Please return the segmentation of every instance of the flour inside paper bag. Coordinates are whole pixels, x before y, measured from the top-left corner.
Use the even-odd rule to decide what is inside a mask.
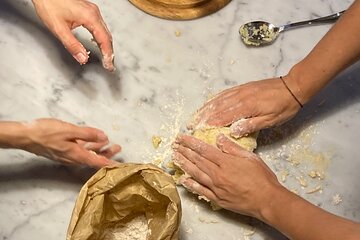
[[[181,220],[181,205],[179,196],[174,182],[171,176],[152,164],[119,164],[115,166],[102,168],[85,184],[81,190],[75,205],[69,226],[67,236],[67,240],[108,240],[112,239],[133,240],[178,240],[179,225]],[[131,238],[121,238],[124,234]]]

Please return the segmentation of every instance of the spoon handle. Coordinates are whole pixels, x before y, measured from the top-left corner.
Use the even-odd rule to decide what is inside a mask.
[[[346,10],[339,12],[331,15],[315,19],[303,21],[292,23],[287,24],[279,27],[279,32],[290,29],[303,26],[315,24],[324,23],[328,23],[336,21],[345,11]]]

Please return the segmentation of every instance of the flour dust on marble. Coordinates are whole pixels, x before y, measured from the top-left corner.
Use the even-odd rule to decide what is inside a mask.
[[[187,131],[184,123],[186,122],[185,117],[186,113],[184,107],[184,97],[180,95],[178,91],[177,91],[173,102],[168,102],[162,106],[161,105],[160,117],[162,124],[157,132],[152,135],[151,139],[148,140],[152,142],[151,148],[146,149],[143,159],[144,162],[151,162],[159,167],[167,169],[166,165],[171,159],[173,153],[172,149],[172,145],[178,135]]]

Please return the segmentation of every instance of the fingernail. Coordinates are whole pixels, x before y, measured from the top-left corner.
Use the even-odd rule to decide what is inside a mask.
[[[118,164],[122,164],[121,163],[115,160],[109,160],[109,166],[113,166]]]
[[[192,118],[187,124],[187,129],[191,130],[195,129],[196,126],[199,121],[198,113],[195,113],[192,117]]]
[[[184,186],[184,187],[188,188],[188,183],[187,185],[186,180],[190,177],[186,176],[184,176],[184,175],[180,177],[178,181],[178,182]]]
[[[114,152],[120,152],[121,150],[121,146],[116,144],[111,147],[113,153]]]
[[[245,131],[244,122],[248,119],[241,119],[233,123],[230,127],[230,135],[235,138],[239,138],[243,136]]]
[[[85,64],[88,58],[88,57],[84,55],[86,54],[84,54],[80,52],[81,53],[78,53],[75,55],[72,56],[81,64]]]
[[[175,142],[172,144],[172,149],[175,150],[177,150],[179,148],[179,144]]]
[[[173,161],[174,165],[181,169],[181,165],[178,161],[177,159],[173,159]]]
[[[94,155],[98,155],[97,154],[95,151],[89,150],[90,153]]]
[[[196,182],[193,183],[193,185],[189,184],[187,181],[190,177],[183,176],[179,178],[178,182],[183,186],[189,191],[194,194],[198,194],[195,190],[196,187],[197,189],[200,185]]]
[[[172,159],[175,165],[179,167],[180,167],[182,166],[184,162],[179,156],[176,152],[174,155],[173,153]]]
[[[97,134],[97,137],[98,141],[108,141],[108,137],[102,132],[101,132]]]
[[[220,143],[222,143],[228,138],[223,134],[222,133],[217,136],[217,141]]]
[[[108,143],[107,144],[100,148],[99,152],[103,153],[104,152],[110,152],[108,151],[112,152],[112,148],[114,145],[107,140],[104,141]]]
[[[189,130],[193,130],[195,128],[195,124],[192,120],[191,122],[188,122],[186,126],[187,129]]]
[[[110,54],[112,55],[104,55],[102,61],[103,67],[108,70],[111,71],[115,71],[114,62],[114,54]]]
[[[93,143],[89,142],[86,142],[83,146],[83,148],[88,149],[86,150],[92,149]]]
[[[218,136],[219,139],[224,140],[227,138],[225,135],[226,134],[220,133]]]

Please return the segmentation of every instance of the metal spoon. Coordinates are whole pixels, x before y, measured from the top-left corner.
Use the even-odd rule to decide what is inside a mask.
[[[239,30],[239,35],[240,33],[242,39],[245,44],[255,46],[259,46],[272,43],[277,37],[280,33],[286,30],[298,27],[315,24],[324,23],[328,23],[336,21],[345,11],[342,11],[337,13],[327,16],[315,19],[286,24],[278,27],[270,23],[262,21],[255,21],[247,23],[241,26]]]

